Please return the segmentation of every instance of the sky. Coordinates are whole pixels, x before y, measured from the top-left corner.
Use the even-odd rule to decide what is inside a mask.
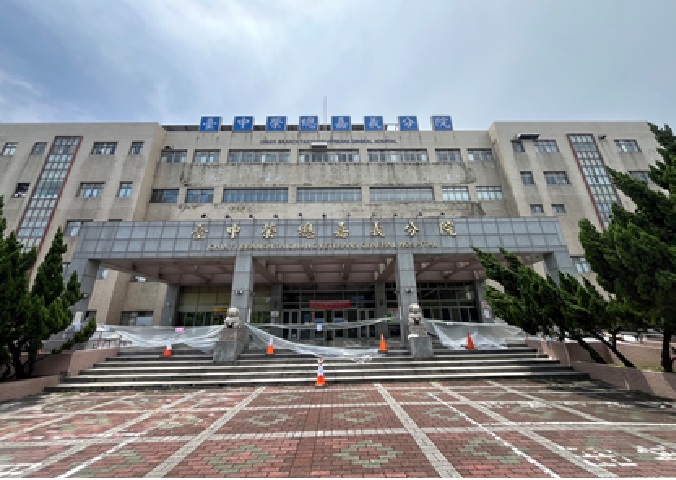
[[[323,115],[323,98],[327,97],[328,115],[350,115],[356,124],[366,115],[384,115],[386,122],[395,122],[398,115],[418,115],[422,129],[429,129],[429,115],[451,114],[456,130],[485,130],[495,121],[646,121],[676,125],[676,0],[124,0],[0,0],[0,123],[146,121],[168,124],[198,124],[200,116],[217,115],[230,124],[235,115],[255,115],[257,124],[264,124],[267,115],[287,115],[291,124],[304,114]]]

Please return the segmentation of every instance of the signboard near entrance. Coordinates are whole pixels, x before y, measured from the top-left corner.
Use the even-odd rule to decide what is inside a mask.
[[[337,309],[352,308],[352,301],[348,299],[349,300],[309,300],[309,307],[313,309],[321,309],[326,310]]]

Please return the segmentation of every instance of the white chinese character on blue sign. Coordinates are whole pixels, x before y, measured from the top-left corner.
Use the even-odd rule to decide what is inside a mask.
[[[432,121],[431,120],[433,130],[444,130],[451,131],[453,130],[452,119],[450,115],[437,115],[431,117]]]
[[[365,130],[369,131],[380,131],[384,130],[384,124],[382,116],[365,116],[364,119]]]
[[[314,131],[318,130],[318,116],[300,116],[300,120],[299,123],[301,131]]]
[[[268,116],[266,120],[266,131],[285,131],[286,129],[287,117],[283,116]]]
[[[222,117],[210,116],[202,117],[201,116],[199,131],[219,131]]]
[[[331,129],[334,131],[351,131],[351,117],[347,116],[331,116]]]
[[[252,131],[254,123],[254,116],[236,116],[233,123],[233,131]]]
[[[399,127],[400,131],[414,131],[418,130],[418,124],[416,116],[399,116]]]

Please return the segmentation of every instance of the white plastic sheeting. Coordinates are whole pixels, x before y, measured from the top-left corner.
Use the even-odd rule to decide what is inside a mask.
[[[466,349],[467,345],[467,334],[471,334],[474,345],[476,349],[505,349],[508,339],[516,337],[521,330],[516,327],[504,324],[488,324],[468,322],[447,322],[432,320],[425,320],[428,330],[435,334],[443,345],[450,349]]]
[[[353,360],[359,362],[365,362],[378,355],[378,348],[349,348],[318,346],[292,342],[273,335],[265,331],[250,324],[246,325],[256,340],[264,345],[268,344],[272,336],[274,347],[293,351],[300,354],[308,354],[323,358],[344,358]],[[337,324],[345,326],[347,325],[352,326],[353,322],[349,324]],[[355,322],[353,326],[358,326]]]
[[[172,345],[183,344],[200,350],[207,353],[213,351],[215,342],[219,339],[221,331],[225,326],[215,326],[184,328],[179,327],[159,326],[150,327],[144,326],[108,326],[109,330],[119,334],[122,341],[134,347],[151,348],[166,347],[170,340]]]

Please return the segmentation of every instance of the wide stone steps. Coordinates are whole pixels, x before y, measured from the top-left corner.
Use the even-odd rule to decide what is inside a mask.
[[[77,376],[66,379],[60,384],[46,391],[85,391],[102,390],[240,387],[265,385],[290,386],[309,386],[315,383],[317,372],[317,357],[276,349],[275,355],[266,355],[264,350],[246,350],[234,365],[217,365],[212,362],[211,356],[190,348],[180,347],[174,349],[172,357],[161,358],[162,349],[125,349],[115,358],[96,365]],[[433,381],[461,379],[557,377],[574,378],[586,378],[585,374],[575,372],[531,348],[522,346],[507,349],[462,351],[442,349],[435,350],[435,356],[427,359],[413,359],[404,349],[392,349],[386,354],[379,354],[360,362],[342,358],[329,358],[324,360],[324,372],[328,384],[343,384],[373,382]]]

